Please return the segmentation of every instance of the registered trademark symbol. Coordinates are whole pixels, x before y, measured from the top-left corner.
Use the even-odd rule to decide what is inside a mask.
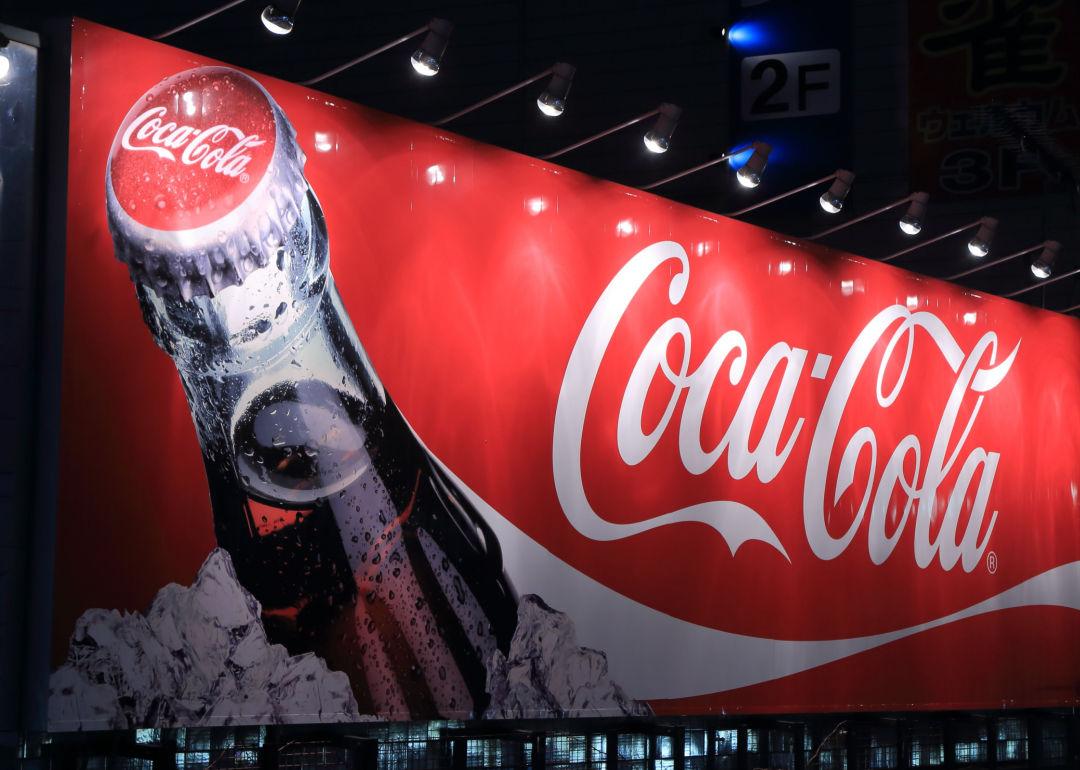
[[[989,573],[992,574],[996,573],[998,566],[998,559],[996,554],[994,551],[990,551],[987,556],[986,561],[987,568]]]
[[[240,182],[244,184],[248,183],[250,178],[249,174],[245,172],[240,175]]]

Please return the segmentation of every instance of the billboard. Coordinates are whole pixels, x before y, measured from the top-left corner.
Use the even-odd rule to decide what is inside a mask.
[[[79,20],[73,33],[59,506],[50,729],[240,723],[999,707],[1074,704],[1080,673],[1080,540],[1077,536],[1080,331],[1076,321],[790,238]]]

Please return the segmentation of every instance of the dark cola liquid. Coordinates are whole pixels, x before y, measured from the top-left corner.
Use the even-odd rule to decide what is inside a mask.
[[[241,582],[262,602],[268,634],[295,654],[312,650],[349,676],[361,711],[410,718],[479,714],[487,702],[485,661],[496,648],[507,650],[516,620],[516,601],[504,577],[497,542],[480,517],[432,463],[390,401],[371,404],[319,380],[278,382],[250,401],[233,427],[231,459],[207,457],[218,540],[232,554]]]

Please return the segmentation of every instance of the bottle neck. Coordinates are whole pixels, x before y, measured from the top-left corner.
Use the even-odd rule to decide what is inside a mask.
[[[239,483],[254,497],[279,506],[304,506],[342,490],[371,468],[367,439],[386,411],[386,396],[343,307],[328,267],[326,230],[317,201],[309,191],[300,217],[279,252],[276,262],[250,274],[242,285],[231,286],[213,297],[196,297],[189,301],[160,297],[147,287],[138,287],[145,318],[159,345],[173,357],[183,382],[206,462],[234,468]]]
[[[135,285],[145,320],[157,344],[173,357],[183,372],[227,375],[265,366],[271,360],[283,354],[313,321],[316,310],[327,287],[329,254],[325,221],[317,199],[309,188],[295,222],[267,265],[250,273],[242,284],[229,286],[213,296],[198,296],[186,301],[177,296],[160,295],[143,282]]]

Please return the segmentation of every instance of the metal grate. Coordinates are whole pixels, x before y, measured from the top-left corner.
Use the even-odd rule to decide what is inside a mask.
[[[767,740],[767,767],[771,770],[794,770],[795,760],[795,748],[794,731],[786,729],[773,729],[766,731],[765,736]]]
[[[348,770],[350,763],[349,753],[347,749],[325,743],[305,743],[286,744],[279,752],[278,765],[281,770]]]
[[[1025,760],[1028,758],[1028,736],[1026,719],[999,719],[997,723],[997,738],[996,757],[999,762],[1005,762]]]
[[[920,723],[911,728],[911,767],[930,767],[939,766],[944,763],[944,749],[943,732],[941,726],[925,723]]]
[[[528,766],[531,761],[532,744],[519,738],[479,738],[466,740],[466,768],[484,768],[488,770],[513,770]]]
[[[586,735],[564,734],[556,734],[546,736],[546,758],[548,767],[560,770],[587,770],[587,755],[588,739]]]
[[[985,762],[987,757],[987,738],[988,734],[986,724],[978,722],[959,722],[954,726],[956,737],[954,748],[955,760],[958,765],[981,763]]]
[[[620,734],[617,741],[618,753],[618,759],[617,766],[618,770],[649,770],[649,736],[641,734]]]
[[[1067,726],[1065,721],[1056,719],[1047,719],[1042,722],[1042,743],[1043,765],[1049,767],[1064,765],[1066,761],[1068,749]]]

